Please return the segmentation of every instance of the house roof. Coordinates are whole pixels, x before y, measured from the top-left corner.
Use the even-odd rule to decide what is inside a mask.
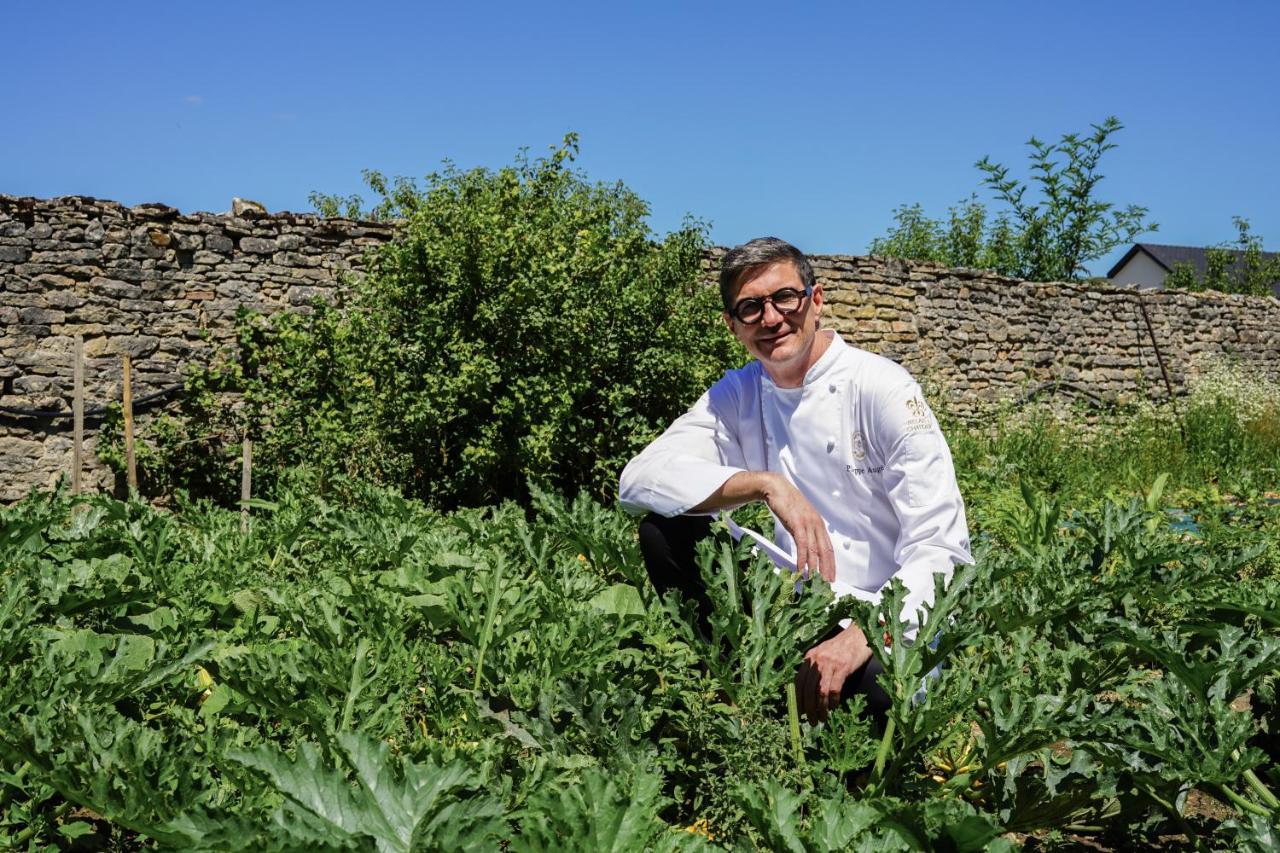
[[[1184,263],[1190,264],[1198,277],[1203,277],[1207,271],[1206,248],[1145,243],[1136,243],[1107,273],[1107,278],[1113,278],[1139,252],[1144,253],[1168,272],[1172,272],[1175,264]],[[1263,252],[1260,256],[1264,262],[1280,256],[1279,252]],[[1231,250],[1236,257],[1233,267],[1243,259],[1243,250]]]

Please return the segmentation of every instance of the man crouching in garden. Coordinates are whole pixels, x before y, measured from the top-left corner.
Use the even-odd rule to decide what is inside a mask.
[[[691,599],[706,599],[695,560],[696,543],[709,534],[714,513],[763,500],[775,518],[775,542],[795,556],[798,570],[820,574],[836,593],[874,601],[895,576],[910,590],[901,618],[914,628],[916,609],[932,600],[934,572],[950,577],[955,563],[971,561],[966,519],[948,447],[918,385],[907,371],[887,359],[846,344],[837,333],[820,328],[825,297],[803,252],[777,238],[757,238],[726,253],[719,278],[725,323],[756,360],[726,374],[660,436],[626,466],[620,481],[620,500],[631,512],[649,512],[640,527],[640,543],[650,578],[660,593],[675,588]],[[884,713],[890,699],[875,682],[880,671],[863,632],[853,624],[808,651],[795,679],[800,708],[811,721],[821,720],[845,698],[861,692],[873,713]]]

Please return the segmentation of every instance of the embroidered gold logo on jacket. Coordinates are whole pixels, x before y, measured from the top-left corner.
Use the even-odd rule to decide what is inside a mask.
[[[904,432],[909,433],[927,432],[933,430],[933,421],[927,405],[920,397],[915,397],[905,402],[909,415],[904,427]]]

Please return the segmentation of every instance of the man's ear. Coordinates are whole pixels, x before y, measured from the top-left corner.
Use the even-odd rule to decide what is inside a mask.
[[[731,333],[734,334],[735,332],[732,321],[732,319],[727,311],[722,313],[722,318],[725,324]]]
[[[815,323],[815,328],[820,328],[820,320],[822,309],[825,303],[824,294],[821,284],[814,283],[811,298],[815,315],[814,319]]]

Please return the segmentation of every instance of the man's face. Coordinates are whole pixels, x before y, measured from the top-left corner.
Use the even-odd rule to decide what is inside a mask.
[[[754,324],[744,324],[726,312],[724,318],[730,329],[738,339],[772,374],[788,372],[805,363],[813,345],[823,304],[822,286],[815,283],[811,296],[803,300],[799,309],[785,316],[769,302],[764,303],[764,316]],[[770,296],[780,290],[789,288],[803,293],[804,284],[791,261],[781,261],[746,271],[733,301],[735,305],[744,299]]]

